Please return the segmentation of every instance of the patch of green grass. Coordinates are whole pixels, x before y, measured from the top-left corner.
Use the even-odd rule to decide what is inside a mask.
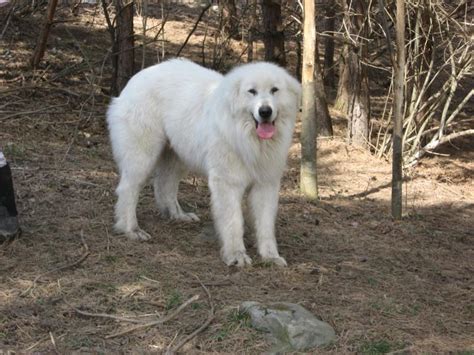
[[[118,257],[115,255],[106,255],[104,258],[104,259],[107,263],[112,264],[118,261]]]
[[[389,342],[385,340],[376,340],[374,341],[368,341],[363,343],[359,351],[363,354],[370,355],[385,354],[391,351],[391,346]]]
[[[471,315],[474,315],[474,304],[469,304],[465,307],[467,308],[467,312]]]
[[[410,315],[415,316],[419,314],[421,310],[421,305],[415,303],[415,304],[408,306],[405,307],[405,313],[409,314]]]
[[[234,309],[229,313],[228,318],[229,322],[235,325],[238,325],[238,327],[249,327],[251,326],[250,317],[247,313],[244,312],[239,309]]]
[[[230,329],[224,328],[222,329],[221,329],[212,337],[217,341],[221,341],[225,340],[228,336],[230,332]]]
[[[181,293],[177,290],[173,290],[166,300],[165,309],[168,310],[175,308],[181,304],[183,303],[183,297]]]
[[[400,345],[395,345],[384,339],[379,340],[375,340],[367,341],[363,342],[358,351],[361,354],[368,355],[372,355],[385,354],[403,347]]]
[[[69,342],[72,349],[89,348],[93,346],[94,344],[94,342],[89,338],[91,337],[83,336],[78,336],[80,337],[71,338]]]
[[[376,286],[378,284],[377,280],[371,277],[368,277],[367,280],[368,284],[372,286]]]
[[[217,333],[213,335],[213,338],[218,341],[222,341],[239,329],[242,328],[251,328],[250,316],[246,313],[243,312],[238,309],[232,309],[227,316],[227,322],[223,326]]]
[[[194,310],[202,309],[203,308],[203,304],[198,302],[195,302],[191,304],[191,308]]]
[[[13,158],[20,159],[24,159],[26,156],[26,147],[15,144],[7,144],[4,148],[4,153],[7,158],[11,160]]]

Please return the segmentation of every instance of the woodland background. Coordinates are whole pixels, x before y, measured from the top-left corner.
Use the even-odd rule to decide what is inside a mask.
[[[339,340],[319,353],[416,353],[439,352],[469,353],[474,350],[472,284],[474,254],[472,233],[474,160],[472,86],[472,2],[415,0],[405,2],[406,38],[403,120],[403,219],[394,221],[390,214],[391,159],[393,134],[393,68],[396,64],[395,1],[323,1],[315,3],[317,52],[314,63],[314,102],[318,122],[318,200],[307,199],[300,191],[301,134],[305,133],[299,122],[282,185],[277,229],[281,252],[290,265],[285,270],[258,263],[244,270],[224,267],[218,256],[218,247],[210,232],[209,193],[204,180],[190,175],[182,184],[181,200],[201,217],[201,223],[185,225],[159,218],[150,189],[146,189],[138,210],[141,225],[155,237],[150,243],[134,243],[112,233],[114,193],[117,177],[109,146],[104,116],[110,97],[117,94],[131,75],[140,69],[178,55],[222,72],[249,60],[274,60],[300,79],[303,66],[303,4],[292,1],[224,1],[219,4],[135,1],[89,3],[48,1],[13,1],[0,6],[0,144],[12,165],[23,233],[21,237],[0,247],[0,351],[41,352],[72,352],[161,351],[174,348],[188,335],[212,318],[209,326],[180,349],[190,353],[260,353],[271,348],[263,335],[252,328],[237,308],[243,300],[298,302],[336,328]],[[87,313],[142,317],[167,315],[198,293],[201,297],[167,323],[116,337],[106,337],[130,326],[126,322],[83,314]],[[252,256],[255,252],[250,229],[245,237]]]

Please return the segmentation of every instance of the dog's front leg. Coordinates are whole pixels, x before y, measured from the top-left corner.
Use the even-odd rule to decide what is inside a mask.
[[[242,200],[245,189],[245,187],[235,182],[228,181],[224,178],[210,176],[209,185],[211,192],[212,209],[214,221],[221,243],[221,256],[224,262],[228,265],[244,266],[247,264],[251,264],[251,260],[246,253],[243,239],[244,227],[244,223],[242,211]]]
[[[287,264],[284,258],[279,256],[275,235],[275,222],[278,206],[279,191],[280,181],[271,182],[257,183],[252,188],[249,195],[249,200],[254,220],[255,229],[258,246],[258,251],[264,261],[268,261],[280,266],[286,266]]]

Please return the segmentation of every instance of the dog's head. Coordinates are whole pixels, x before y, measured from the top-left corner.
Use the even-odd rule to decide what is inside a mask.
[[[243,120],[243,123],[246,127],[251,126],[255,135],[262,140],[273,139],[280,129],[292,130],[300,100],[301,90],[300,84],[283,69],[274,64],[261,62],[244,65],[235,69],[226,76],[231,83],[229,99],[232,112],[235,119]]]

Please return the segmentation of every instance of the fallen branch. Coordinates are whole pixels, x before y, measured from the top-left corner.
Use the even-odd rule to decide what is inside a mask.
[[[91,312],[82,311],[75,307],[71,305],[71,304],[64,300],[65,303],[70,307],[77,313],[86,316],[91,317],[104,318],[113,319],[119,321],[129,322],[134,323],[139,323],[143,325],[144,321],[131,318],[118,316],[104,313],[89,313]]]
[[[82,256],[76,261],[70,264],[69,264],[55,268],[56,269],[49,270],[43,273],[38,275],[33,281],[32,285],[26,290],[21,293],[20,296],[23,297],[28,293],[30,293],[36,286],[36,284],[40,278],[50,274],[69,269],[71,269],[78,266],[88,257],[90,253],[89,248],[84,238],[82,230],[81,232],[81,240],[83,244],[84,252]]]
[[[228,279],[223,279],[225,280],[218,281],[200,282],[201,281],[195,282],[197,281],[189,282],[193,285],[197,285],[202,287],[203,285],[206,286],[214,287],[215,286],[228,286],[233,284],[233,282],[232,281]]]
[[[449,142],[454,139],[459,138],[465,136],[474,135],[474,129],[469,129],[464,131],[459,132],[455,132],[442,137],[429,143],[425,146],[416,152],[411,159],[407,162],[406,166],[411,167],[417,164],[421,158],[426,154],[440,146]]]
[[[209,291],[205,285],[201,282],[197,276],[196,277],[201,286],[205,292],[208,298],[208,302],[210,309],[208,317],[204,323],[194,331],[183,339],[172,349],[168,349],[165,354],[167,355],[171,355],[176,353],[187,343],[207,328],[211,323],[214,319],[215,315],[215,309],[213,304],[211,295]]]
[[[35,114],[41,112],[48,113],[44,111],[46,111],[51,110],[49,109],[65,106],[69,104],[69,102],[65,104],[63,104],[55,105],[47,107],[45,107],[35,110],[19,112],[16,112],[6,116],[0,118],[0,122],[2,122],[17,116]]]
[[[199,299],[199,295],[195,295],[186,301],[182,304],[173,312],[163,317],[153,321],[146,323],[140,324],[120,332],[114,333],[107,336],[106,335],[106,339],[114,338],[120,336],[133,332],[137,330],[140,330],[162,324],[174,318],[189,305]]]

